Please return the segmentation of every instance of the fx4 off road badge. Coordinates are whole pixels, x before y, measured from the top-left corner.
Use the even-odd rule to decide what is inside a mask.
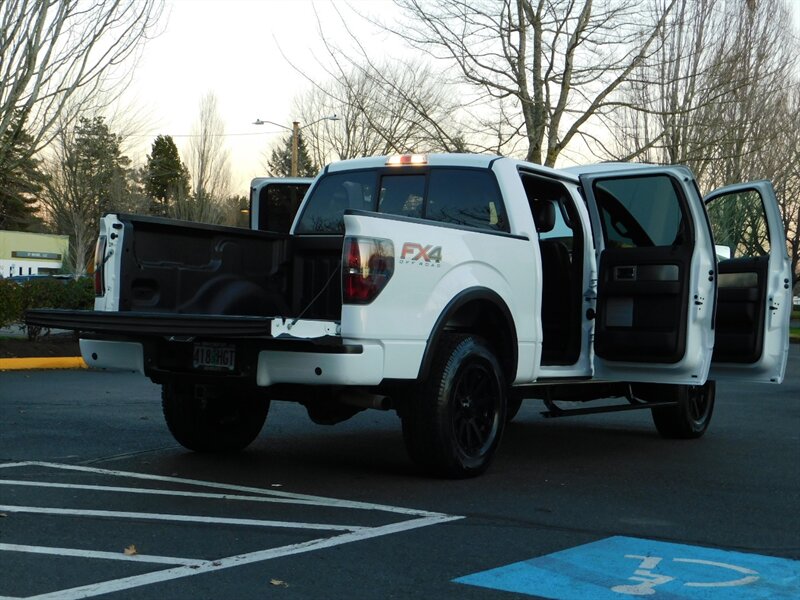
[[[403,264],[416,265],[424,267],[441,267],[442,255],[442,246],[424,245],[412,242],[405,242],[403,245],[401,255],[399,260],[399,264]]]

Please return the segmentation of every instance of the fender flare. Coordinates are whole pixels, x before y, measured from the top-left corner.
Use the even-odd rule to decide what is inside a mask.
[[[518,339],[512,314],[506,303],[501,296],[491,289],[479,287],[472,287],[461,291],[451,299],[441,312],[434,325],[428,338],[417,378],[419,382],[428,377],[433,361],[435,352],[446,324],[457,311],[467,304],[474,301],[487,301],[497,308],[504,319],[509,338],[510,352],[508,359],[510,369],[508,382],[513,381],[516,375],[518,356]]]

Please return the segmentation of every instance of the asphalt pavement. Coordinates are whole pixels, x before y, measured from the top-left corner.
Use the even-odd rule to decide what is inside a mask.
[[[275,401],[261,436],[242,454],[222,456],[194,454],[175,445],[162,420],[158,388],[140,375],[85,370],[0,372],[0,596],[10,598],[306,598],[622,598],[648,594],[654,598],[797,598],[800,589],[800,347],[792,345],[785,383],[779,386],[720,383],[713,422],[705,437],[690,442],[660,439],[646,411],[548,420],[540,417],[541,404],[528,401],[508,429],[496,462],[484,476],[467,481],[443,481],[421,476],[406,457],[396,415],[369,410],[335,427],[314,426],[299,405]]]

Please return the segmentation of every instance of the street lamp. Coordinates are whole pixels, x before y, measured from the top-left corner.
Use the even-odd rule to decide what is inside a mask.
[[[281,124],[272,121],[264,120],[258,118],[252,123],[255,125],[271,124],[292,131],[292,145],[291,168],[291,176],[296,177],[298,173],[298,148],[299,130],[325,120],[336,121],[341,119],[335,114],[326,116],[300,127],[299,121],[293,121],[291,128]]]

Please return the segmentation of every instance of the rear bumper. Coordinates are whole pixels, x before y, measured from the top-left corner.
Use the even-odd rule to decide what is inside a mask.
[[[90,368],[139,371],[158,383],[178,379],[203,383],[232,383],[264,387],[280,384],[354,386],[376,386],[386,379],[407,379],[416,377],[424,348],[424,342],[403,340],[344,340],[338,333],[338,323],[330,321],[288,321],[280,318],[92,311],[37,310],[28,312],[28,324],[81,330],[81,355]],[[234,369],[197,369],[192,362],[196,343],[208,343],[228,346],[236,354]]]
[[[269,386],[280,383],[286,383],[310,385],[378,385],[384,379],[384,350],[380,344],[361,344],[359,352],[340,353],[261,351],[258,355],[256,382],[258,386]]]
[[[299,340],[295,351],[284,341],[284,349],[259,349],[259,343],[254,341],[244,344],[236,344],[237,366],[231,373],[193,369],[191,358],[192,342],[171,342],[163,340],[139,341],[125,341],[101,339],[80,339],[80,346],[83,359],[90,368],[137,371],[150,377],[157,382],[178,378],[200,381],[236,381],[264,387],[285,383],[308,385],[377,385],[384,379],[384,350],[380,344],[343,344],[336,346],[324,345],[312,351],[313,340]]]

